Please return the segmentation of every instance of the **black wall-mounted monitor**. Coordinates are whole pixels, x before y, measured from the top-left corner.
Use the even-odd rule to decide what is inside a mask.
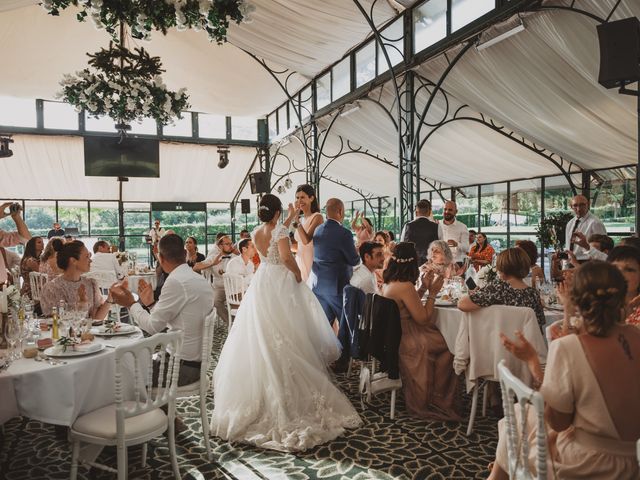
[[[122,140],[118,137],[84,137],[85,176],[130,177],[149,177],[160,178],[159,153],[159,140],[126,137]]]

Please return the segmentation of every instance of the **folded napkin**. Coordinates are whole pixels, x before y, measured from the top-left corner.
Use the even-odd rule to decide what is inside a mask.
[[[89,342],[91,343],[83,343],[74,345],[71,349],[78,352],[91,352],[99,350],[103,347],[100,343],[93,342]]]

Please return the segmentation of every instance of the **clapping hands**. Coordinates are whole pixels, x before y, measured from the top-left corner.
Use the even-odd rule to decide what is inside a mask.
[[[113,284],[109,291],[110,295],[115,303],[122,306],[129,307],[135,303],[135,300],[132,294],[128,289],[128,283],[125,279],[123,282]],[[140,281],[142,284],[143,280]]]
[[[138,286],[138,294],[141,302],[146,306],[148,306],[154,303],[154,292],[152,286],[143,279],[140,279]]]
[[[531,344],[524,336],[522,332],[518,330],[515,332],[516,340],[512,340],[502,333],[500,333],[500,339],[504,347],[517,358],[523,361],[528,362],[534,359],[537,359],[537,353],[535,349]]]

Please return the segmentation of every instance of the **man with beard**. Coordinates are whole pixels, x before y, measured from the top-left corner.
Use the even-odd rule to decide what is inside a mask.
[[[451,201],[446,201],[444,207],[443,221],[441,225],[443,234],[442,239],[446,241],[452,251],[455,262],[461,267],[469,250],[469,233],[466,225],[456,220],[457,210],[457,206],[455,202]]]

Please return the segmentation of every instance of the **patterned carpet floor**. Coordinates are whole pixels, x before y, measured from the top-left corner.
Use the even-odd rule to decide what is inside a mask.
[[[338,384],[351,400],[364,420],[364,425],[331,442],[303,453],[289,454],[258,449],[247,445],[230,444],[212,436],[214,462],[208,462],[200,428],[196,399],[180,400],[177,410],[189,428],[176,437],[181,474],[184,480],[221,479],[265,480],[286,479],[300,480],[313,479],[337,480],[342,479],[374,480],[401,479],[469,479],[488,477],[487,466],[493,459],[497,441],[497,417],[477,417],[473,434],[465,436],[466,423],[427,421],[413,418],[406,414],[401,394],[397,406],[395,420],[389,420],[389,394],[379,396],[363,409],[357,391],[357,373],[348,378],[344,374],[337,377]],[[27,479],[68,479],[71,454],[70,446],[63,435],[57,434],[53,426],[25,418],[17,418],[5,423],[5,433],[0,439],[0,478],[8,480]],[[141,447],[129,448],[129,479],[161,480],[173,478],[166,438],[160,437],[150,444],[146,468],[141,466]],[[80,467],[78,479],[114,479],[116,474]],[[115,448],[105,448],[97,461],[116,467]],[[220,327],[215,337],[214,362],[227,333]],[[469,397],[464,395],[466,418],[469,410]],[[210,397],[209,410],[213,406]]]

